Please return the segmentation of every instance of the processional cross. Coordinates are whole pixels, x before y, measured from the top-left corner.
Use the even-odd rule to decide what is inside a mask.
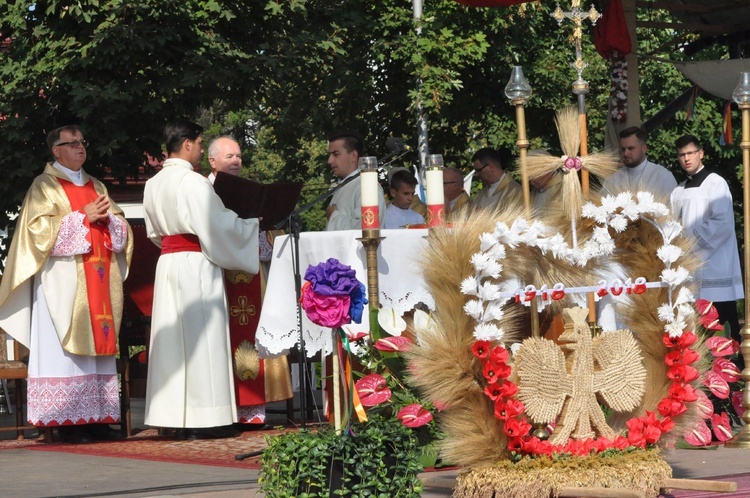
[[[580,0],[572,0],[571,11],[563,11],[559,5],[552,14],[553,18],[557,21],[560,27],[565,19],[570,19],[574,24],[575,28],[573,36],[575,42],[576,56],[576,60],[572,65],[576,70],[578,74],[578,79],[573,85],[573,90],[575,94],[588,93],[588,83],[582,77],[582,72],[588,65],[583,59],[581,44],[582,42],[582,27],[584,20],[589,19],[594,26],[602,15],[594,8],[593,3],[588,11],[580,9]]]

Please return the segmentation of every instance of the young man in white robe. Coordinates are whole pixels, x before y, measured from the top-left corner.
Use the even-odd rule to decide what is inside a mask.
[[[472,201],[473,207],[494,209],[502,204],[519,200],[522,195],[521,185],[504,170],[500,153],[494,149],[487,147],[478,150],[472,157],[472,165],[475,175],[482,181],[483,186]]]
[[[156,269],[149,355],[149,371],[147,382],[145,424],[164,428],[176,428],[177,437],[193,439],[230,437],[238,434],[230,425],[237,421],[230,346],[228,312],[222,269],[240,270],[257,275],[259,267],[258,219],[241,219],[232,211],[225,208],[209,180],[195,171],[203,154],[202,128],[194,123],[179,121],[166,126],[165,137],[168,157],[159,173],[147,182],[144,192],[144,210],[147,235],[162,250]]]
[[[386,211],[384,223],[384,229],[396,229],[405,228],[409,225],[418,225],[426,223],[424,217],[410,208],[415,192],[417,181],[413,174],[409,171],[404,169],[399,171],[392,175],[390,182],[390,192],[392,200]]]
[[[116,366],[117,342],[123,307],[122,282],[127,273],[133,250],[132,233],[120,209],[109,197],[104,184],[86,174],[82,167],[87,157],[87,143],[79,126],[65,126],[49,132],[47,142],[55,161],[47,164],[42,174],[35,179],[23,202],[0,285],[0,327],[29,349],[27,397],[28,402],[27,421],[37,427],[57,427],[63,441],[73,443],[119,439],[121,434],[106,424],[120,422],[119,387]]]
[[[647,191],[653,193],[657,200],[665,201],[677,185],[674,175],[664,167],[648,160],[646,156],[647,152],[646,133],[638,127],[630,127],[619,133],[620,154],[622,165],[620,169],[604,181],[602,189],[605,194],[615,195],[624,191],[635,193],[639,191]]]
[[[732,337],[740,341],[740,329],[736,306],[736,300],[745,298],[735,227],[732,195],[725,179],[707,169],[703,164],[704,152],[698,139],[691,135],[685,135],[676,141],[677,156],[681,166],[687,174],[687,179],[678,185],[672,193],[671,202],[673,214],[683,225],[685,235],[696,239],[695,251],[704,264],[692,277],[699,289],[696,297],[712,301],[718,312],[721,325],[729,322]]]

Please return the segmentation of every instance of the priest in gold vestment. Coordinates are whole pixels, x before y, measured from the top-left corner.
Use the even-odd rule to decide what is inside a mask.
[[[86,142],[78,126],[67,126],[51,131],[46,140],[56,162],[47,164],[43,173],[35,179],[23,202],[0,286],[0,327],[29,349],[28,380],[28,422],[39,427],[58,427],[64,441],[76,443],[99,439],[115,439],[120,435],[106,424],[120,421],[119,389],[115,358],[123,303],[122,285],[132,254],[132,233],[119,207],[109,199],[107,191],[102,183],[86,174],[82,167],[86,159]]]

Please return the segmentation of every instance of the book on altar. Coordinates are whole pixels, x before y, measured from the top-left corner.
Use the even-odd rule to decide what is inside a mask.
[[[260,230],[271,230],[279,222],[287,218],[293,212],[298,200],[302,187],[302,183],[289,183],[281,182],[265,184],[222,172],[218,172],[214,182],[214,189],[224,203],[225,207],[237,213],[240,218],[262,218],[260,225]]]

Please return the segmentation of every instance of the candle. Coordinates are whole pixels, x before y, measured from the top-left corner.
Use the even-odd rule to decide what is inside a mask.
[[[378,175],[377,168],[377,157],[367,156],[359,159],[361,194],[361,215],[362,229],[379,229]]]
[[[442,155],[436,154],[426,156],[426,197],[428,214],[428,225],[432,227],[442,225],[444,221],[444,202],[443,179],[443,160]]]

